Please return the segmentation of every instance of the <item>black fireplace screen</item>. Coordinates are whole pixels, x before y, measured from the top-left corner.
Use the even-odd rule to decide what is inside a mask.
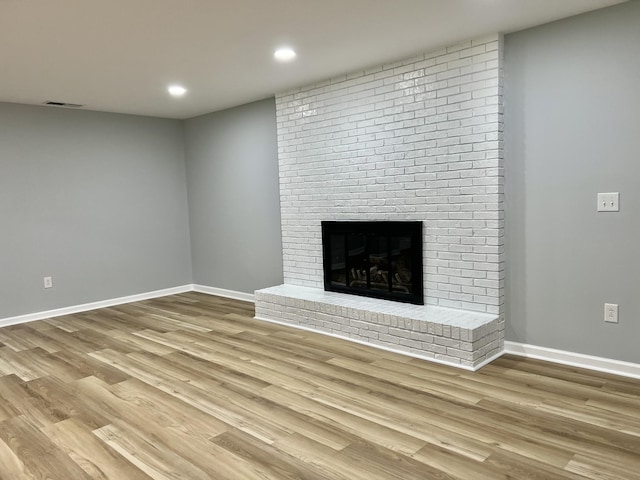
[[[322,221],[322,231],[325,290],[387,299],[423,305],[422,232],[422,222],[399,222],[391,221],[369,222],[350,222]]]

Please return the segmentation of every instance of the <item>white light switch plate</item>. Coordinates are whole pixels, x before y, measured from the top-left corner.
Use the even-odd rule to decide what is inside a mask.
[[[604,212],[619,211],[619,192],[614,192],[612,193],[598,193],[597,198],[597,211]]]

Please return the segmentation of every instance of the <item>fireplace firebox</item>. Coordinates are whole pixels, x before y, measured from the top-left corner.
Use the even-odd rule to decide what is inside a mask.
[[[355,222],[333,221],[322,221],[322,232],[324,279],[325,290],[423,305],[422,222],[378,221]]]

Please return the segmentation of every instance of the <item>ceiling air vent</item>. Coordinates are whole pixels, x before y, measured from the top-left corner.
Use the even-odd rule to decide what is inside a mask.
[[[80,108],[84,106],[85,105],[71,103],[54,101],[46,101],[45,100],[44,105],[56,106],[72,108]]]

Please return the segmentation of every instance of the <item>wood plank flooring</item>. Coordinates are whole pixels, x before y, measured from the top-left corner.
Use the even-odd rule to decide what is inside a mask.
[[[508,356],[504,356],[475,374],[295,329],[254,321],[252,304],[193,293],[189,293],[0,329],[0,480],[48,479],[53,480],[112,479],[328,480],[427,479],[443,480],[564,479],[640,480],[640,381]]]

